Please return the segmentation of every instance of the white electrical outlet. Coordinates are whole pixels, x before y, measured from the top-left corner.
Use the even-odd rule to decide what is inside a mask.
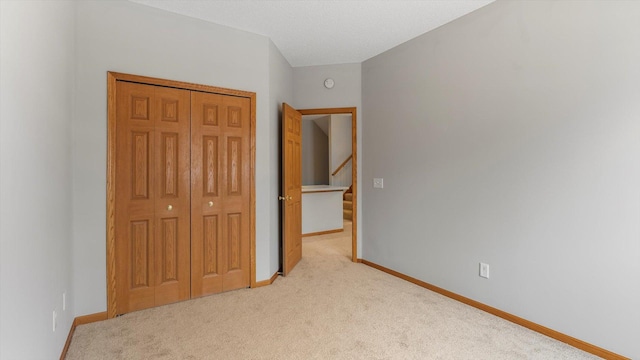
[[[54,333],[56,331],[57,323],[57,313],[54,309],[53,311],[52,320],[52,329]]]
[[[66,292],[67,291],[63,292],[62,297],[62,310],[65,311],[66,311]]]
[[[374,188],[378,188],[382,189],[383,187],[383,178],[374,178],[373,181],[373,186]]]
[[[489,279],[489,278],[490,271],[489,264],[484,263],[480,263],[480,272],[479,276],[485,278]]]

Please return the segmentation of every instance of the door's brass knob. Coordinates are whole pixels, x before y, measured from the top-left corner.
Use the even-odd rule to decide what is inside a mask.
[[[287,200],[292,200],[292,196],[287,196]]]
[[[168,205],[167,208],[168,211],[171,211],[173,209],[172,205]]]
[[[208,204],[209,207],[213,207],[213,203],[214,205],[213,201],[209,201]]]

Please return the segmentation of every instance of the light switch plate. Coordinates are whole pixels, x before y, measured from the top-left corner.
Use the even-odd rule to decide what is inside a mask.
[[[479,276],[484,278],[489,279],[489,264],[484,263],[480,263],[480,271]]]
[[[383,187],[383,178],[374,178],[373,181],[373,186],[374,188],[378,188],[382,189]]]

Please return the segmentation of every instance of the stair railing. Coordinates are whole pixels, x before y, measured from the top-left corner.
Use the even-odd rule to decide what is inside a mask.
[[[347,164],[352,158],[354,156],[351,154],[338,166],[334,172],[332,172],[332,176],[334,176],[338,174]]]

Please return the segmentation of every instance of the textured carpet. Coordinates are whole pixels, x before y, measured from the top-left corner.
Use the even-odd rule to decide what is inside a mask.
[[[278,278],[272,286],[240,290],[132,313],[111,320],[79,326],[76,330],[66,359],[430,359],[592,359],[596,357],[491,315],[439,295],[364,265],[350,262],[350,232],[304,238],[303,258],[290,276]]]

